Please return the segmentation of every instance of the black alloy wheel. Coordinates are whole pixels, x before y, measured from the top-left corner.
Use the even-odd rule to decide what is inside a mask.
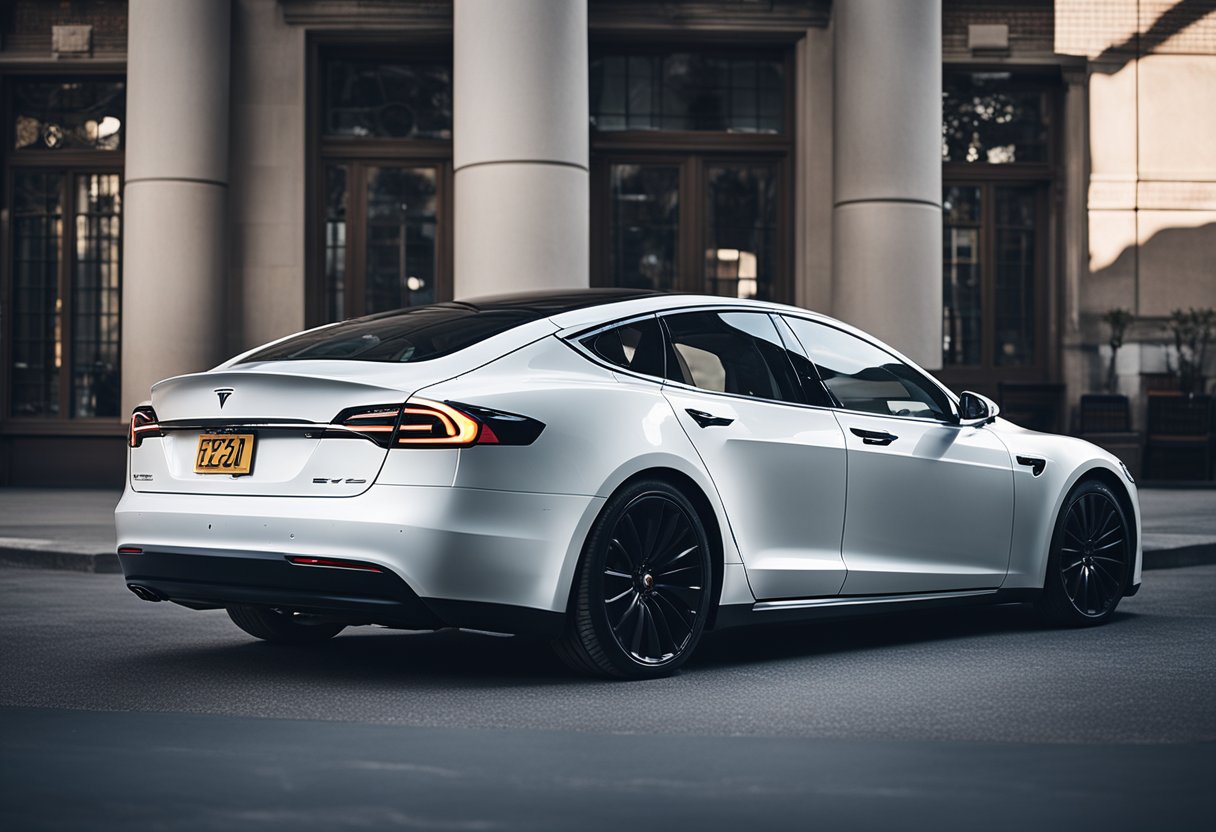
[[[702,634],[711,603],[713,577],[708,539],[695,508],[681,492],[662,480],[638,482],[610,499],[589,536],[576,580],[571,625],[565,637],[555,645],[560,656],[575,668],[601,675],[641,678],[667,675],[687,659]]]
[[[1049,617],[1059,623],[1081,626],[1101,623],[1109,619],[1127,589],[1134,555],[1128,521],[1118,500],[1108,486],[1095,481],[1087,481],[1078,485],[1067,497],[1056,525],[1048,567],[1043,606]]]

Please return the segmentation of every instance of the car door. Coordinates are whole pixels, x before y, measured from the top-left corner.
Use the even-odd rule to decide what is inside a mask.
[[[873,343],[821,322],[789,316],[788,322],[838,404],[837,416],[847,445],[847,485],[843,556],[849,573],[841,592],[847,595],[893,594],[993,588],[1002,584],[1008,568],[1014,510],[1012,458],[1004,445],[988,427],[965,427],[955,424],[953,404],[943,389],[918,370]]]
[[[844,526],[845,440],[830,408],[807,406],[808,402],[830,403],[820,384],[804,392],[773,319],[765,312],[689,311],[662,317],[671,345],[664,393],[710,474],[721,498],[753,592],[759,600],[836,595],[846,578],[840,542]]]

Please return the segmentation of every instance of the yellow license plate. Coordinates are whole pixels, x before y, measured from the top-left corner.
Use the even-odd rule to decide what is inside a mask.
[[[199,436],[194,472],[200,474],[226,474],[235,475],[250,474],[255,438],[254,434],[203,434]]]

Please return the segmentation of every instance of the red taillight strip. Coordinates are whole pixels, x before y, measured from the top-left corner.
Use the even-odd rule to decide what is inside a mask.
[[[385,570],[373,564],[357,561],[333,558],[301,556],[286,556],[287,560],[294,565],[344,569],[381,573]]]
[[[120,547],[116,550],[118,554],[143,554],[143,549],[136,547]]]

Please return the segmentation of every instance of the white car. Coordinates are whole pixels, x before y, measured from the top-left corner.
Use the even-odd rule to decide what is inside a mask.
[[[1026,431],[997,417],[997,405],[974,392],[955,395],[893,349],[839,321],[801,309],[765,302],[623,290],[587,290],[509,295],[406,309],[312,329],[243,354],[210,371],[163,380],[132,416],[127,484],[116,514],[120,558],[128,586],[141,598],[199,609],[225,608],[238,627],[269,642],[326,640],[351,624],[423,629],[458,627],[550,637],[567,663],[593,673],[634,678],[668,674],[689,658],[704,631],[738,624],[966,603],[1035,602],[1053,621],[1076,626],[1103,622],[1142,582],[1137,488],[1119,459],[1080,439]]]

